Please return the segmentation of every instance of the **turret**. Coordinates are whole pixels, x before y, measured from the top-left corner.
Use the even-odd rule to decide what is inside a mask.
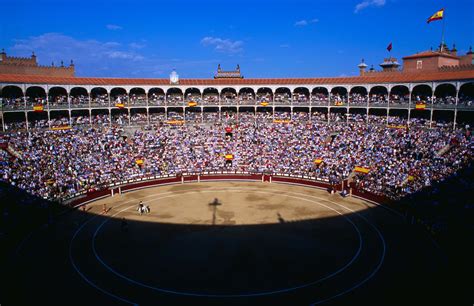
[[[383,63],[380,64],[381,68],[382,66],[383,71],[393,71],[397,70],[400,65],[397,60],[396,58],[390,57],[389,58],[385,58]]]
[[[366,72],[366,68],[369,66],[366,64],[365,65],[364,59],[362,59],[360,64],[358,65],[360,76],[364,76]]]

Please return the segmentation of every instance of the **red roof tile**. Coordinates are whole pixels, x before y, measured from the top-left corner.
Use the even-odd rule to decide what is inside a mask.
[[[320,78],[296,78],[252,79],[180,79],[180,85],[208,86],[227,85],[245,86],[258,85],[319,85],[326,84],[330,85],[345,84],[362,84],[395,83],[424,82],[436,81],[463,80],[474,79],[474,70],[466,70],[462,71],[452,71],[413,73],[405,73],[395,72],[391,74],[386,74],[366,76]],[[54,77],[31,75],[22,75],[0,74],[0,83],[4,83],[66,85],[74,85],[121,86],[125,85],[154,86],[170,86],[169,79],[112,78],[69,77]]]
[[[403,60],[408,59],[422,58],[439,56],[452,58],[457,59],[459,59],[459,57],[451,54],[443,53],[445,52],[442,53],[438,51],[425,51],[423,52],[417,53],[409,56],[403,57]]]

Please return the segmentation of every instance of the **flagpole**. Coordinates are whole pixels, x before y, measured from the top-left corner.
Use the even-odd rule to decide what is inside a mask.
[[[442,19],[443,20],[442,27],[442,33],[441,42],[440,51],[442,52],[444,47],[444,43],[445,27],[445,18],[446,20],[445,15],[443,10],[443,14]]]

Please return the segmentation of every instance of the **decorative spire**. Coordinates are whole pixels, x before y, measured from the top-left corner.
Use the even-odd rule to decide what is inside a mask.
[[[54,62],[52,62],[51,66],[54,67]]]
[[[74,66],[74,63],[72,59],[70,61],[70,66]]]
[[[362,69],[363,67],[365,69],[367,66],[367,64],[365,64],[365,61],[363,57],[361,60],[361,63],[357,66]]]
[[[33,58],[37,56],[35,54],[33,50],[32,52],[32,56],[31,57]]]
[[[61,62],[61,67],[64,67],[64,63],[62,59]]]
[[[0,53],[5,54],[6,54],[5,51],[4,47],[3,49],[2,47],[2,52]]]
[[[471,45],[469,48],[469,50],[467,54],[473,54],[472,47]]]

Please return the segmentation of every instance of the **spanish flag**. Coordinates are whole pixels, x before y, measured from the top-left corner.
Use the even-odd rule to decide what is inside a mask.
[[[415,105],[415,109],[418,110],[425,110],[426,108],[426,103],[418,103]]]
[[[144,164],[144,160],[142,159],[137,159],[136,158],[135,163],[140,166]]]
[[[189,107],[193,107],[197,106],[198,103],[194,101],[189,101],[188,104]]]
[[[122,103],[116,103],[115,106],[120,109],[124,108],[126,106]]]
[[[225,156],[224,156],[226,160],[233,160],[234,159],[234,155],[232,154],[225,154]]]
[[[362,173],[366,174],[370,172],[370,169],[368,168],[358,166],[357,165],[354,169],[355,172]]]
[[[261,101],[263,102],[260,102],[260,105],[264,107],[268,106],[269,104],[269,103],[265,101]]]
[[[44,106],[42,105],[34,105],[33,108],[34,112],[42,112],[44,110]]]
[[[427,21],[428,24],[433,21],[439,20],[443,19],[444,9],[442,9],[438,11],[430,17]]]

